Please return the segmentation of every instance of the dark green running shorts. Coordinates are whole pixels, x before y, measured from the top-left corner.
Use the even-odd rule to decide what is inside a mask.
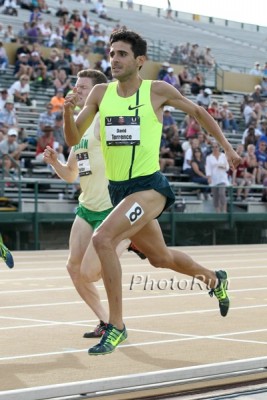
[[[85,207],[80,204],[79,205],[76,211],[76,215],[83,219],[89,224],[90,224],[93,230],[96,230],[97,228],[110,213],[113,209],[113,208],[106,210],[98,212],[89,210]]]
[[[124,181],[109,181],[108,187],[111,200],[114,207],[122,201],[126,197],[136,192],[154,189],[156,191],[160,193],[166,197],[166,203],[164,208],[162,211],[166,210],[169,207],[175,202],[175,195],[173,191],[170,186],[169,182],[165,176],[159,171],[158,171],[150,175],[139,177]]]

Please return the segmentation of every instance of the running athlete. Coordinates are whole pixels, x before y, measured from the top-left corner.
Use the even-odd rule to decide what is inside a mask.
[[[108,182],[105,176],[104,162],[99,139],[99,119],[97,114],[91,126],[87,130],[78,144],[71,149],[67,162],[63,165],[57,158],[57,152],[48,145],[44,153],[44,161],[52,166],[59,177],[70,183],[75,182],[78,176],[80,183],[82,192],[79,197],[79,204],[74,222],[71,229],[69,245],[70,251],[67,263],[67,269],[75,287],[79,294],[86,303],[96,314],[100,321],[94,331],[85,333],[83,337],[88,338],[100,337],[103,333],[106,327],[108,319],[107,313],[101,303],[99,294],[94,283],[101,278],[101,268],[99,260],[96,254],[88,256],[87,248],[92,236],[93,232],[102,222],[105,218],[112,210],[112,206],[107,188]],[[77,103],[78,108],[82,108],[89,93],[95,84],[103,83],[107,82],[106,76],[101,72],[96,70],[89,69],[80,71],[77,75],[78,78],[75,87],[76,92],[78,96]],[[119,246],[118,251],[120,255],[130,242],[127,240]],[[135,248],[129,249],[136,252]]]
[[[9,249],[5,246],[3,242],[2,236],[0,233],[0,256],[4,261],[9,268],[13,268],[14,266],[14,260],[12,255]]]
[[[64,102],[64,130],[67,143],[73,145],[77,144],[99,110],[101,141],[107,176],[109,180],[109,192],[114,209],[94,233],[90,250],[94,247],[101,261],[103,278],[109,302],[109,324],[99,343],[88,350],[90,355],[101,355],[113,352],[119,344],[127,338],[127,331],[123,321],[122,306],[121,264],[115,250],[120,241],[130,237],[141,252],[145,253],[152,266],[170,269],[199,279],[210,287],[210,295],[217,296],[221,315],[226,316],[230,303],[227,293],[227,273],[221,270],[213,271],[201,266],[184,253],[166,246],[157,218],[162,212],[174,202],[175,198],[168,181],[160,171],[159,164],[159,148],[162,130],[163,106],[171,106],[193,116],[207,132],[213,135],[225,151],[230,167],[234,168],[240,163],[240,158],[225,137],[218,125],[205,109],[181,95],[177,89],[165,82],[144,80],[140,77],[139,72],[146,59],[147,43],[141,36],[132,31],[122,29],[113,32],[110,37],[110,58],[113,78],[117,79],[107,84],[96,85],[88,96],[84,107],[75,121],[73,114],[77,99],[75,95]]]

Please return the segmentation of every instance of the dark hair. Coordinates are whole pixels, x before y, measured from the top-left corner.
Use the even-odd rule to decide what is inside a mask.
[[[105,75],[105,74],[98,70],[92,69],[88,69],[84,70],[78,71],[77,78],[90,78],[92,81],[93,86],[97,84],[106,83],[107,83],[107,78]]]
[[[110,36],[110,45],[111,45],[115,42],[122,41],[130,44],[135,58],[139,56],[146,56],[147,52],[147,42],[140,35],[133,31],[125,29],[121,29],[114,31]]]

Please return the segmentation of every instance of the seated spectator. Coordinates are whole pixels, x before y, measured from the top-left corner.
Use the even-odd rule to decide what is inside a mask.
[[[219,144],[213,141],[212,148],[212,153],[206,157],[206,174],[209,183],[212,187],[213,203],[215,209],[217,213],[226,212],[227,210],[226,185],[228,187],[229,182],[227,173],[229,169],[229,165],[226,157],[224,153],[220,152]]]
[[[73,75],[77,75],[78,72],[83,69],[83,64],[84,62],[83,57],[81,53],[81,50],[77,48],[71,55],[71,64],[70,66],[71,70],[71,74]]]
[[[216,100],[212,100],[207,110],[208,112],[218,124],[221,128],[222,126],[222,117],[220,111],[218,102]]]
[[[44,84],[46,83],[47,75],[47,67],[44,60],[39,53],[40,52],[34,51],[31,54],[30,61],[29,59],[29,64],[32,68],[32,78],[38,82],[42,82]]]
[[[169,109],[167,108],[165,108],[163,114],[163,132],[167,137],[169,139],[176,133],[178,133],[178,128],[176,123]]]
[[[59,60],[59,50],[55,48],[52,48],[48,57],[44,59],[44,62],[47,68],[47,77],[53,79],[55,79],[57,76],[58,72],[57,63]]]
[[[164,172],[166,167],[170,166],[174,166],[174,160],[170,152],[169,144],[169,140],[163,132],[161,139],[160,149],[159,158],[160,169],[163,173]]]
[[[18,14],[18,8],[17,1],[15,0],[5,0],[4,3],[3,8],[4,6],[3,14],[14,16],[17,16]]]
[[[167,73],[167,71],[170,66],[171,65],[167,62],[163,62],[161,66],[161,68],[158,73],[157,79],[159,80],[163,80],[165,76]]]
[[[226,101],[222,103],[222,107],[220,111],[221,116],[222,120],[222,129],[225,131],[232,131],[232,133],[235,133],[237,130],[237,125],[236,121],[232,112],[229,108],[229,105]]]
[[[255,153],[256,149],[255,145],[251,144],[250,143],[247,147],[247,151],[244,158],[247,166],[247,172],[251,174],[252,176],[253,183],[255,183],[257,178],[258,167],[258,163],[257,158]]]
[[[183,158],[184,160],[183,153],[183,149],[181,144],[180,141],[178,132],[177,132],[173,134],[173,135],[170,139],[169,143],[169,147],[170,151],[169,154],[174,161],[174,166],[178,167],[182,167],[183,163]]]
[[[69,91],[73,89],[73,87],[71,83],[71,79],[69,78],[68,77],[65,70],[64,69],[60,69],[58,72],[56,79],[53,81],[53,85],[55,89],[55,94],[59,89],[63,90],[63,95],[66,96]]]
[[[254,90],[250,95],[250,96],[254,101],[255,104],[260,104],[262,99],[261,89],[261,85],[255,85]]]
[[[247,102],[248,103],[244,105],[243,114],[245,120],[245,124],[247,128],[251,123],[257,123],[258,119],[259,109],[259,107],[256,107],[254,100],[251,98],[249,98]]]
[[[48,146],[54,148],[54,142],[55,142],[53,134],[53,127],[49,125],[43,127],[42,132],[37,141],[36,151],[35,158],[38,161],[42,162],[43,160],[43,153],[47,145]]]
[[[186,85],[190,85],[192,81],[192,78],[189,72],[188,67],[189,66],[184,66],[182,70],[178,75],[180,81],[181,87],[182,88]]]
[[[188,116],[188,124],[186,128],[185,129],[184,134],[186,138],[187,139],[196,137],[201,133],[203,132],[202,128],[198,121],[193,117],[192,116]]]
[[[248,166],[245,155],[244,154],[244,146],[241,144],[239,144],[236,149],[237,154],[241,157],[241,161],[239,165],[233,170],[229,170],[229,174],[232,178],[232,184],[234,187],[238,187],[237,191],[237,195],[236,199],[237,201],[246,200],[248,196],[250,190],[250,186],[254,183],[255,183],[255,177],[252,172],[248,172]]]
[[[0,41],[0,73],[5,73],[7,68],[9,64],[8,56],[6,51],[3,45],[3,42]]]
[[[54,129],[56,117],[56,113],[52,113],[53,106],[49,101],[46,106],[46,111],[40,114],[38,122],[37,135],[39,137],[43,134],[43,130],[45,126],[50,126]]]
[[[199,72],[197,72],[193,78],[192,78],[190,90],[193,95],[197,95],[205,88],[204,79],[203,75]]]
[[[254,65],[254,67],[250,70],[249,74],[252,75],[257,76],[261,76],[262,74],[261,67],[260,69],[260,64],[259,62],[255,62]]]
[[[18,55],[18,59],[15,63],[14,74],[15,78],[19,79],[22,75],[26,75],[30,77],[31,78],[33,72],[33,68],[31,66],[29,62],[29,55],[25,53],[21,53],[19,54]]]
[[[64,98],[64,89],[62,88],[58,88],[55,95],[51,98],[50,103],[52,106],[52,113],[61,113],[63,112]]]
[[[53,28],[50,36],[48,40],[48,47],[53,47],[58,49],[62,47],[63,41],[63,37],[58,26],[57,26]]]
[[[3,111],[4,107],[5,107],[6,101],[8,97],[8,93],[7,89],[2,89],[0,92],[0,112]]]
[[[262,97],[267,97],[267,75],[265,76],[263,76],[262,79],[260,86],[261,84],[261,93]]]
[[[69,13],[67,5],[65,6],[64,7],[64,2],[63,0],[59,0],[59,4],[57,10],[55,14],[56,17],[61,17],[70,15],[69,14]]]
[[[245,146],[244,147],[245,151],[247,151],[247,146],[250,144],[252,144],[256,146],[257,142],[261,135],[261,132],[257,129],[255,128],[255,124],[252,124],[244,131],[241,143]]]
[[[22,44],[16,49],[15,54],[15,62],[18,61],[19,57],[21,54],[25,54],[29,56],[30,56],[31,52],[28,41],[25,39],[21,39],[20,43]]]
[[[263,184],[263,182],[267,177],[267,150],[266,152],[267,145],[265,141],[260,141],[259,143],[259,147],[256,151],[255,153],[257,160],[258,164],[257,181],[258,184]]]
[[[171,67],[170,66],[167,70],[167,74],[164,76],[163,81],[164,81],[170,84],[175,87],[175,88],[179,90],[180,88],[180,82],[178,77],[177,74],[174,73],[174,69]]]
[[[19,80],[16,81],[10,86],[9,91],[9,96],[13,96],[14,102],[23,103],[27,105],[27,106],[31,106],[32,102],[30,98],[30,92],[29,77],[26,75],[21,75]]]
[[[215,59],[211,52],[211,48],[210,47],[206,47],[206,48],[203,55],[203,62],[205,66],[209,68],[213,68],[215,65]]]
[[[188,174],[190,177],[191,171],[191,163],[193,154],[193,150],[198,147],[199,147],[199,142],[197,138],[195,137],[191,137],[190,139],[189,137],[188,147],[187,145],[185,150],[185,141],[183,144],[184,154],[183,168],[183,172],[184,174]]]
[[[10,25],[8,25],[6,30],[4,32],[3,42],[8,43],[16,43],[17,41],[17,37],[14,31],[12,26]]]
[[[188,62],[192,67],[196,67],[199,63],[199,59],[200,55],[199,46],[196,42],[195,44],[192,44],[189,54]]]
[[[6,134],[10,128],[13,128],[17,129],[17,120],[15,111],[13,98],[9,97],[8,97],[5,104],[3,111],[0,112],[0,129]]]
[[[207,110],[211,102],[211,98],[212,92],[210,88],[206,88],[198,94],[196,98],[196,103],[201,106]]]
[[[204,196],[206,200],[208,198],[209,189],[208,185],[209,185],[208,179],[206,175],[205,164],[206,166],[206,158],[199,147],[193,148],[191,164],[190,179],[192,182],[208,186],[200,190],[200,199],[202,200]]]
[[[27,142],[19,144],[17,141],[18,135],[18,133],[16,129],[12,128],[10,128],[7,133],[7,137],[0,142],[0,164],[4,169],[4,175],[8,177],[9,175],[10,177],[10,172],[11,168],[15,169],[19,168],[19,161],[21,154],[22,151],[28,146]],[[8,157],[2,157],[2,155],[7,155],[7,154],[15,160],[13,161]]]
[[[63,124],[63,115],[61,114],[57,114],[59,115],[56,115],[55,123],[53,133],[54,131],[54,136],[55,142],[56,142],[60,145],[59,150],[59,152],[62,148],[63,155],[67,160],[70,150],[69,146],[66,144],[64,135]]]

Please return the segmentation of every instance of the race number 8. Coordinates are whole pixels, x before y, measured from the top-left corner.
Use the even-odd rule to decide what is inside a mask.
[[[144,213],[143,209],[142,208],[138,203],[134,203],[133,205],[125,215],[129,220],[131,225],[132,225],[139,220]]]

